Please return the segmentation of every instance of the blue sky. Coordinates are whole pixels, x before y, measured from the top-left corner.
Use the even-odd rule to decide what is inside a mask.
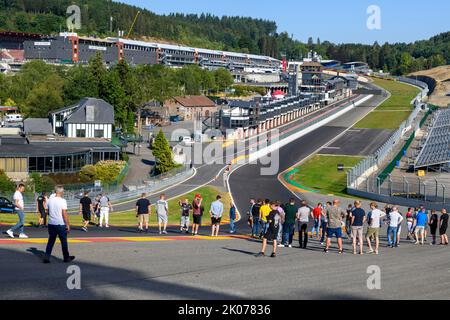
[[[442,32],[450,31],[450,0],[431,0],[427,1],[419,0],[344,0],[339,1],[327,0],[312,1],[294,0],[275,1],[271,0],[121,0],[119,1],[146,8],[158,14],[166,14],[174,12],[187,13],[209,13],[220,16],[227,15],[247,16],[272,20],[278,24],[278,32],[286,31],[297,39],[306,42],[309,36],[338,43],[347,42],[370,43],[377,41],[381,43],[388,42],[411,42],[428,38]],[[366,12],[369,5],[377,5],[381,10],[381,30],[369,30],[365,24],[369,16]]]

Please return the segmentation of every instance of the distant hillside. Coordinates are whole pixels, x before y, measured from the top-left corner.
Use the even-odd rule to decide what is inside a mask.
[[[218,17],[207,14],[197,15],[193,14],[187,15],[182,14],[158,15],[148,10],[109,0],[0,0],[0,30],[5,30],[51,34],[64,30],[66,25],[66,8],[73,3],[79,5],[82,12],[82,29],[78,31],[80,34],[101,36],[116,35],[118,30],[128,31],[138,10],[142,12],[131,36],[137,38],[148,37],[156,39],[163,39],[168,42],[213,49],[246,52],[267,55],[278,58],[285,54],[288,59],[298,59],[306,55],[309,50],[314,50],[326,58],[338,59],[344,62],[353,61],[364,61],[377,70],[382,69],[398,74],[403,74],[450,63],[450,32],[443,33],[428,40],[407,44],[403,43],[382,45],[342,44],[337,45],[330,42],[310,39],[305,43],[292,39],[287,32],[278,33],[276,22],[245,17]],[[110,17],[113,17],[112,32],[110,34]]]

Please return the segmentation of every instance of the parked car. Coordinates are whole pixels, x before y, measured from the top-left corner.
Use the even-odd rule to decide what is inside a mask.
[[[5,118],[6,122],[11,123],[16,123],[24,121],[22,115],[18,114],[7,114]]]
[[[189,146],[193,145],[195,143],[193,139],[191,138],[193,137],[187,136],[183,136],[179,138],[179,140],[182,145]]]
[[[14,211],[14,204],[9,200],[3,197],[0,197],[0,213],[13,213]]]

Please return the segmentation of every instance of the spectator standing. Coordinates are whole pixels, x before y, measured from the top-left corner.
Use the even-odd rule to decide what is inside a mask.
[[[366,234],[366,238],[369,249],[369,253],[373,253],[378,254],[379,252],[379,241],[380,223],[381,219],[386,215],[386,213],[378,209],[378,205],[376,203],[372,202],[370,205],[371,210],[368,215],[368,229]],[[375,240],[375,249],[374,251],[371,244],[371,240]]]
[[[200,194],[196,194],[193,201],[192,205],[193,209],[193,218],[192,233],[193,237],[198,235],[198,230],[201,225],[202,216],[203,212],[202,207],[202,202],[203,200]]]
[[[316,239],[319,240],[320,232],[321,221],[322,211],[322,205],[323,204],[319,203],[316,208],[314,208],[312,213],[314,221],[314,224],[311,233],[312,238],[313,237],[315,232],[316,234]]]
[[[430,233],[432,237],[432,240],[431,245],[436,245],[436,234],[437,232],[439,219],[437,214],[435,210],[431,210],[430,219],[429,221]]]
[[[449,244],[448,237],[446,233],[447,232],[449,216],[446,210],[447,209],[442,209],[439,224],[439,230],[441,241],[440,245],[447,245]]]
[[[235,221],[237,218],[236,212],[236,208],[234,204],[234,203],[231,202],[230,205],[229,217],[230,223],[230,233],[233,234],[236,232],[236,228]]]
[[[306,202],[302,201],[299,209],[297,213],[297,217],[299,234],[299,245],[301,249],[306,249],[308,240],[308,224],[311,211]]]
[[[278,230],[277,238],[277,242],[279,247],[284,247],[283,243],[282,245],[283,237],[283,225],[285,221],[285,213],[283,208],[280,202],[278,200],[277,202],[277,209],[279,213],[281,219],[280,220],[280,224]]]
[[[326,236],[327,234],[328,224],[328,220],[326,212],[322,206],[321,226],[321,238],[320,243],[321,241],[321,245],[325,245]],[[332,205],[332,203],[331,202],[327,202],[326,205],[326,209],[330,208]]]
[[[345,229],[348,240],[349,239],[352,237],[352,230],[351,226],[352,216],[352,212],[354,209],[353,205],[351,204],[349,204],[346,211],[347,213],[345,221]]]
[[[260,208],[259,217],[260,223],[261,221],[262,230],[259,237],[262,238],[265,233],[266,233],[268,226],[267,221],[267,217],[270,213],[272,210],[270,204],[271,203],[269,199],[265,199],[264,203]]]
[[[263,200],[259,199],[252,205],[251,205],[252,225],[252,237],[258,237],[260,231],[259,231],[261,224],[259,216],[260,216],[260,211],[262,204]]]
[[[23,193],[25,190],[25,185],[23,184],[19,184],[13,196],[13,199],[15,207],[14,211],[18,216],[19,220],[17,224],[5,232],[12,238],[14,238],[14,231],[18,230],[19,232],[19,238],[25,239],[29,237],[24,233],[25,216],[24,207]]]
[[[329,248],[331,244],[331,240],[334,235],[337,238],[339,254],[343,254],[342,232],[342,228],[345,224],[342,222],[346,219],[347,213],[340,206],[340,201],[336,199],[333,201],[333,205],[326,209],[326,213],[328,221],[327,238],[326,247],[324,250],[325,253],[329,252]]]
[[[366,218],[365,211],[361,207],[361,201],[355,201],[354,208],[351,213],[351,220],[352,236],[353,254],[357,254],[357,239],[358,239],[360,255],[363,255],[363,228]]]
[[[414,218],[414,212],[413,208],[408,208],[408,212],[406,214],[406,219],[407,229],[408,231],[407,240],[411,240],[413,236]]]
[[[300,208],[296,205],[294,197],[289,200],[289,203],[284,206],[285,218],[284,224],[283,227],[283,242],[284,246],[291,248],[292,248],[293,237],[293,235],[294,237],[296,216],[299,209]]]
[[[64,262],[68,263],[74,260],[76,256],[70,256],[68,246],[67,236],[70,231],[70,223],[67,211],[67,201],[63,198],[64,188],[58,185],[55,189],[55,196],[48,200],[48,211],[49,215],[48,224],[48,228],[49,236],[44,259],[43,260],[44,263],[50,263],[50,258],[57,237],[60,240],[63,254]]]
[[[428,222],[428,216],[425,209],[422,206],[417,214],[415,221],[415,236],[416,240],[415,245],[419,244],[423,245],[425,240],[425,228]],[[419,235],[420,237],[420,242],[419,239]]]
[[[137,200],[136,205],[136,216],[138,219],[138,232],[143,232],[144,230],[144,224],[145,226],[145,232],[148,233],[149,229],[149,219],[151,211],[151,204],[149,200],[147,199],[147,195],[146,193],[142,193],[141,197]]]
[[[219,232],[221,220],[223,213],[224,207],[222,202],[221,201],[221,197],[222,196],[218,195],[216,197],[216,201],[212,202],[210,208],[211,224],[212,234],[211,232],[211,237],[217,237]]]
[[[184,201],[179,201],[179,204],[181,208],[181,212],[180,231],[182,232],[189,233],[190,217],[190,212],[192,209],[192,205],[190,204],[188,199],[184,199]]]
[[[398,211],[398,208],[394,206],[391,210],[389,214],[389,223],[387,233],[388,243],[388,247],[389,247],[393,248],[398,246],[397,243],[398,227],[401,223],[403,221],[403,217],[401,215]]]
[[[159,234],[167,234],[168,215],[169,213],[168,203],[165,198],[165,194],[161,194],[159,199],[156,203],[156,212],[158,219]]]

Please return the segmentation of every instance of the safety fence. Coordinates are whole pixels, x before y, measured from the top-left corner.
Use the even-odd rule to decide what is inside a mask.
[[[422,89],[415,99],[411,102],[415,107],[408,119],[402,123],[399,129],[395,131],[385,144],[373,155],[363,160],[347,172],[347,192],[352,195],[384,202],[389,203],[394,203],[402,205],[418,205],[425,202],[429,203],[431,207],[436,206],[436,208],[450,205],[450,188],[447,181],[431,178],[417,178],[395,177],[391,176],[392,172],[406,154],[406,150],[409,148],[415,137],[416,131],[424,125],[428,118],[436,108],[435,106],[427,106],[427,112],[419,120],[417,117],[424,107],[422,100],[428,93],[428,87],[426,83],[408,78],[398,78],[396,80],[414,85]],[[381,172],[377,174],[390,156],[392,159]],[[399,149],[399,143],[404,143],[398,152],[392,156],[393,151]],[[406,136],[410,130],[410,134]]]

